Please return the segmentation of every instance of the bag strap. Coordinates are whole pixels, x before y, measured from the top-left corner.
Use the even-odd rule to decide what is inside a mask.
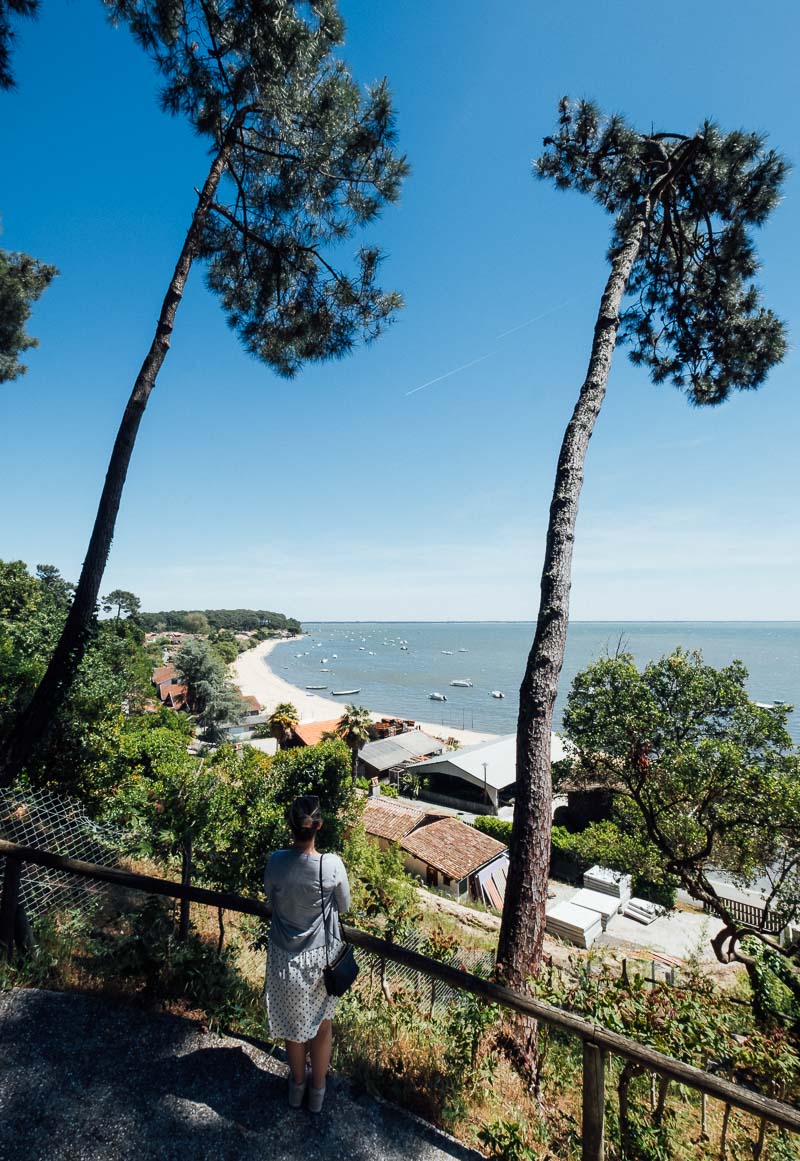
[[[323,925],[325,940],[326,962],[327,966],[330,967],[329,950],[328,931],[325,910],[325,905],[322,868],[323,860],[324,855],[320,854],[319,874],[320,878],[320,884],[321,902]]]

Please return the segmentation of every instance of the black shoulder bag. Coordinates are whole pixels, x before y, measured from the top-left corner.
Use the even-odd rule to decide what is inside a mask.
[[[323,974],[326,990],[329,995],[340,997],[346,993],[357,977],[359,970],[351,945],[346,943],[332,963],[329,957],[329,947],[328,930],[325,912],[325,904],[322,871],[323,856],[320,854],[320,885],[323,925],[325,937],[326,966],[323,970]],[[333,910],[335,903],[332,895],[329,913]]]

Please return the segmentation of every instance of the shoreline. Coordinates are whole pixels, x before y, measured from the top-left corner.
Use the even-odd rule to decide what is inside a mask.
[[[291,702],[297,709],[302,723],[331,720],[340,717],[344,710],[345,703],[299,688],[277,674],[267,659],[278,644],[283,644],[285,639],[274,639],[263,642],[240,655],[231,665],[234,682],[244,694],[256,697],[266,712],[271,713],[280,702]],[[416,721],[425,732],[440,739],[443,733],[465,745],[492,740],[500,736],[491,732],[444,727],[440,724]],[[401,716],[393,712],[376,710],[367,706],[374,721]],[[308,637],[305,633],[293,639],[299,641]]]

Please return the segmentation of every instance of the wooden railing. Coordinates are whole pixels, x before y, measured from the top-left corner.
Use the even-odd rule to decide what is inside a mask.
[[[786,918],[781,913],[770,910],[765,907],[750,904],[720,895],[720,900],[736,921],[740,924],[768,934],[779,934],[786,926]],[[712,912],[707,902],[704,906],[704,912]]]
[[[583,1049],[582,1118],[582,1161],[604,1161],[605,1081],[608,1055],[616,1055],[647,1070],[756,1116],[761,1120],[800,1134],[800,1110],[684,1063],[576,1015],[432,959],[346,925],[344,931],[351,944],[383,959],[400,964],[511,1011],[542,1021],[582,1040]],[[0,911],[0,951],[13,952],[22,868],[26,862],[129,889],[189,901],[265,918],[272,916],[269,907],[260,900],[87,863],[0,839],[0,853],[6,860]]]

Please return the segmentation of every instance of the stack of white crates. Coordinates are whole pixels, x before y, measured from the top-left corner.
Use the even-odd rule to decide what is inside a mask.
[[[591,891],[597,892],[614,897],[618,902],[618,909],[624,905],[631,897],[631,876],[611,869],[595,865],[583,874],[583,887]]]
[[[546,929],[547,933],[580,947],[589,948],[602,931],[601,914],[566,901],[563,901],[552,906],[546,913]]]

